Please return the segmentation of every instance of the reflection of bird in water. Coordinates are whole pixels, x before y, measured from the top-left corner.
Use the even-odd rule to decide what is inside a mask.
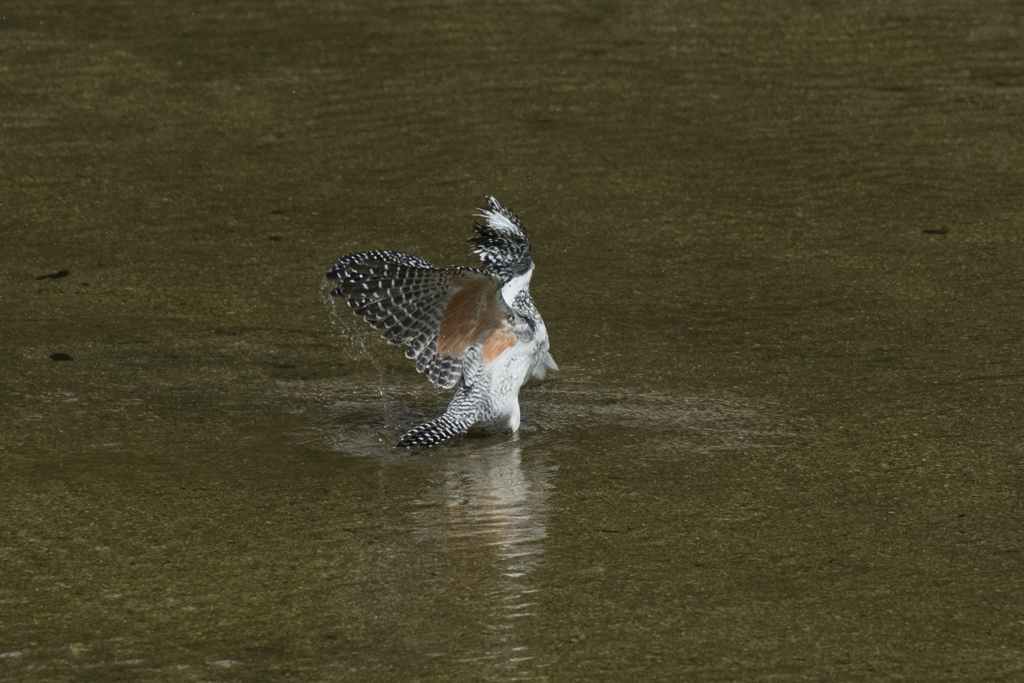
[[[532,575],[543,559],[547,534],[548,500],[554,490],[556,468],[535,451],[524,464],[519,440],[509,440],[474,450],[471,458],[449,458],[439,461],[443,466],[421,505],[410,514],[419,537],[435,542],[440,554],[432,558],[429,544],[417,543],[417,554],[423,561],[447,568],[445,595],[459,595],[461,607],[455,620],[468,636],[448,643],[453,661],[475,668],[474,680],[500,681],[535,680],[549,662],[544,650],[533,650],[530,621],[536,617],[544,585],[535,581]]]
[[[558,369],[550,354],[547,330],[529,294],[529,283],[534,269],[527,235],[516,215],[488,196],[489,209],[481,209],[484,223],[473,225],[478,236],[470,240],[483,263],[483,270],[460,267],[440,270],[421,257],[383,250],[344,255],[326,276],[340,281],[330,293],[347,298],[348,304],[390,343],[407,347],[405,353],[435,386],[455,389],[446,413],[407,432],[397,446],[430,446],[473,428],[517,431],[520,421],[518,390],[531,375],[543,379],[547,369]]]

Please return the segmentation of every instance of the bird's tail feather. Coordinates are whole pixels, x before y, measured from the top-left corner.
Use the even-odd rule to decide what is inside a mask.
[[[469,429],[473,425],[474,421],[471,416],[454,414],[449,411],[439,417],[414,427],[403,435],[396,444],[397,447],[427,447],[435,445]]]
[[[448,407],[443,415],[413,428],[404,434],[397,443],[397,447],[427,447],[435,445],[456,435],[467,431],[475,425],[489,417],[491,411],[483,404],[481,391],[485,389],[481,384],[471,387],[461,384],[454,393]]]

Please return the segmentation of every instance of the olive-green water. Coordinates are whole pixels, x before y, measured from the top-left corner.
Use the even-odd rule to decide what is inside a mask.
[[[1015,2],[698,2],[155,2],[7,0],[0,10],[0,681],[625,681],[1024,680],[1024,358],[1024,14]],[[537,268],[532,287],[562,370],[522,391],[524,425],[518,437],[465,438],[413,456],[389,446],[405,428],[439,414],[447,399],[350,312],[322,301],[322,275],[340,254],[377,247],[408,251],[442,264],[472,264],[465,238],[486,193],[515,208],[530,231]]]

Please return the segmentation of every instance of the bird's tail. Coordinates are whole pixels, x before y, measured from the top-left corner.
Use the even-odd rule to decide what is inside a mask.
[[[397,447],[429,447],[442,442],[458,434],[466,431],[475,423],[471,416],[458,416],[449,411],[441,416],[417,426],[405,433],[396,444]]]
[[[439,417],[412,428],[398,440],[396,447],[427,447],[435,445],[456,435],[467,431],[477,423],[489,417],[490,412],[480,394],[480,386],[471,388],[461,383],[454,393],[446,412]]]

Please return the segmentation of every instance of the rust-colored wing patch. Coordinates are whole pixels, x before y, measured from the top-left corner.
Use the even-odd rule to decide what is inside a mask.
[[[503,353],[517,343],[517,337],[509,326],[505,324],[502,329],[496,330],[490,333],[483,347],[483,359],[485,363],[489,363],[496,359]]]
[[[501,298],[499,281],[487,274],[475,272],[457,272],[450,277],[454,291],[449,302],[442,313],[436,344],[436,349],[439,356],[457,357],[490,330],[497,330],[505,325],[507,306]]]

